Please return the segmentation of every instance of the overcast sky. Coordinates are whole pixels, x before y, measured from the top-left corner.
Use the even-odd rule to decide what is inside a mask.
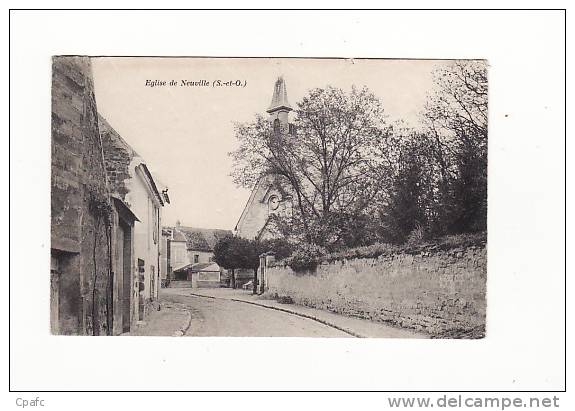
[[[249,190],[236,187],[229,176],[232,165],[228,153],[237,147],[232,123],[251,121],[257,113],[264,114],[271,101],[275,80],[282,74],[287,85],[288,99],[293,107],[312,88],[331,85],[348,91],[352,85],[366,86],[379,97],[390,120],[402,119],[413,125],[417,124],[418,114],[423,107],[426,95],[433,88],[431,71],[444,62],[425,60],[348,60],[322,59],[221,59],[199,58],[95,58],[93,62],[94,83],[98,110],[112,126],[145,160],[149,168],[169,189],[171,204],[163,208],[163,225],[174,225],[178,219],[184,225],[208,228],[233,229],[249,196]],[[209,87],[146,87],[146,80],[157,81],[205,80],[210,83]],[[213,80],[239,80],[248,83],[246,87],[210,87]]]

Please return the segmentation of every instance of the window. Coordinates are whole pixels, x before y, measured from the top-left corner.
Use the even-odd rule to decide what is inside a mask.
[[[195,254],[197,255],[194,255],[194,263],[198,263],[199,261],[199,255]]]
[[[280,131],[280,127],[281,127],[279,119],[276,118],[273,123],[273,129],[274,133],[279,133]]]

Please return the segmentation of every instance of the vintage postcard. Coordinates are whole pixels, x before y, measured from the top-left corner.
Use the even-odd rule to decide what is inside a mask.
[[[51,250],[51,333],[61,335],[92,335],[272,337],[484,338],[486,325],[488,65],[486,60],[272,58],[124,57],[53,56],[52,67]]]

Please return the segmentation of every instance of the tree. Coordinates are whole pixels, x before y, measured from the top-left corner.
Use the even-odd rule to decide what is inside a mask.
[[[374,164],[379,160],[373,149],[375,142],[382,136],[384,126],[383,109],[379,100],[366,88],[360,89],[353,88],[349,94],[330,86],[324,89],[314,89],[298,103],[294,122],[297,136],[280,132],[274,132],[270,123],[259,115],[253,123],[236,125],[236,136],[241,145],[232,155],[234,162],[233,176],[236,183],[251,188],[264,175],[274,175],[277,184],[284,187],[292,195],[294,211],[289,222],[290,234],[310,243],[329,247],[342,241],[355,219],[342,216],[358,216],[364,213],[378,188],[378,182],[372,173]]]
[[[220,239],[214,246],[214,255],[213,259],[217,264],[226,269],[231,270],[231,283],[232,288],[235,288],[235,269],[239,269],[243,268],[250,269],[254,268],[254,255],[255,251],[249,240],[237,237],[226,236]]]
[[[282,260],[288,257],[293,253],[294,249],[294,245],[290,243],[287,239],[283,238],[277,238],[271,239],[261,240],[258,247],[261,251],[260,255],[264,253],[269,253],[273,254],[276,260]]]
[[[293,247],[287,240],[282,238],[265,240],[251,240],[243,238],[227,236],[220,239],[214,246],[214,260],[217,264],[226,269],[231,270],[232,275],[231,282],[232,288],[235,288],[235,269],[252,269],[254,272],[254,293],[256,292],[257,282],[257,270],[259,267],[259,259],[261,254],[268,253],[273,253],[279,261],[289,256],[293,251]]]
[[[440,234],[486,230],[487,202],[487,122],[488,104],[486,63],[477,61],[455,61],[441,68],[433,74],[437,90],[428,100],[424,116],[430,143],[439,171],[436,183],[436,225]]]
[[[429,204],[429,199],[427,195],[429,188],[429,181],[428,154],[423,136],[413,133],[404,137],[404,139],[397,142],[396,150],[398,154],[392,173],[392,183],[388,190],[388,201],[379,209],[383,228],[382,237],[387,241],[395,243],[403,243],[414,230],[427,231],[428,221],[427,209]]]
[[[298,103],[294,123],[297,135],[273,129],[269,121],[260,116],[250,123],[236,125],[236,136],[241,146],[231,154],[234,162],[233,178],[236,183],[251,188],[262,178],[270,178],[293,204],[293,212],[289,217],[279,216],[275,225],[280,233],[310,245],[325,248],[328,252],[347,247],[368,245],[376,241],[404,242],[413,231],[436,236],[486,230],[487,201],[487,78],[485,61],[455,61],[442,64],[434,73],[435,87],[422,114],[423,128],[416,131],[408,129],[400,123],[390,126],[385,123],[381,102],[367,89],[353,89],[348,93],[332,87],[312,90]]]
[[[231,270],[231,287],[235,289],[235,270],[238,266],[237,260],[232,253],[233,248],[232,243],[235,237],[227,236],[226,237],[220,238],[214,247],[213,254],[213,260],[221,267],[227,270]]]
[[[252,269],[253,271],[252,290],[253,294],[257,294],[257,272],[259,265],[260,261],[259,257],[262,252],[261,247],[260,241],[254,240],[241,239],[241,248],[244,258],[244,264],[241,268]]]
[[[257,279],[257,273],[260,263],[260,255],[267,253],[273,253],[279,260],[292,254],[293,248],[285,239],[279,238],[277,239],[261,240],[255,239],[251,240],[243,239],[238,239],[236,244],[239,248],[238,252],[243,255],[243,264],[240,268],[252,269],[254,274],[253,277],[253,294],[257,293],[258,280]]]

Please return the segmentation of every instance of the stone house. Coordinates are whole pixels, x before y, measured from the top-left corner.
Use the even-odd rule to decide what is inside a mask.
[[[143,314],[139,302],[141,283],[146,284],[146,279],[136,275],[136,263],[146,245],[138,244],[151,221],[157,218],[157,227],[161,224],[159,209],[146,214],[146,209],[150,204],[130,194],[132,185],[137,186],[135,175],[151,187],[153,182],[146,167],[138,163],[139,171],[131,170],[128,177],[111,167],[115,153],[104,149],[100,126],[109,127],[99,119],[95,98],[90,57],[53,57],[52,73],[51,218],[50,321],[52,334],[79,335],[116,335],[128,331]],[[152,202],[157,206],[162,204],[168,197],[156,197]],[[131,150],[127,146],[117,155],[121,157]],[[120,184],[121,180],[130,184]]]
[[[124,264],[123,256],[132,253],[132,235],[136,217],[121,200],[110,196],[107,173],[102,152],[90,59],[86,57],[63,57],[57,56],[53,58],[52,73],[51,235],[51,289],[50,308],[51,330],[53,334],[86,335],[118,334],[130,328],[132,307],[131,292],[123,293],[122,288],[125,280],[131,286],[131,277],[114,276]],[[119,242],[117,232],[122,226],[126,234]]]
[[[154,301],[158,298],[160,285],[161,229],[162,207],[170,201],[166,190],[161,190],[143,158],[136,153],[102,116],[99,116],[99,127],[103,149],[103,153],[111,195],[125,204],[138,219],[134,226],[133,233],[133,250],[132,259],[135,265],[135,276],[138,288],[135,292],[134,298],[138,301],[138,308],[134,314],[139,320],[143,320],[149,303]]]
[[[105,169],[101,152],[90,60],[86,57],[54,57],[52,71],[52,130],[51,163],[51,328],[52,334],[81,334],[96,335],[109,333],[112,321],[109,315],[110,295],[108,286],[110,253],[106,233],[110,206],[107,191]]]

